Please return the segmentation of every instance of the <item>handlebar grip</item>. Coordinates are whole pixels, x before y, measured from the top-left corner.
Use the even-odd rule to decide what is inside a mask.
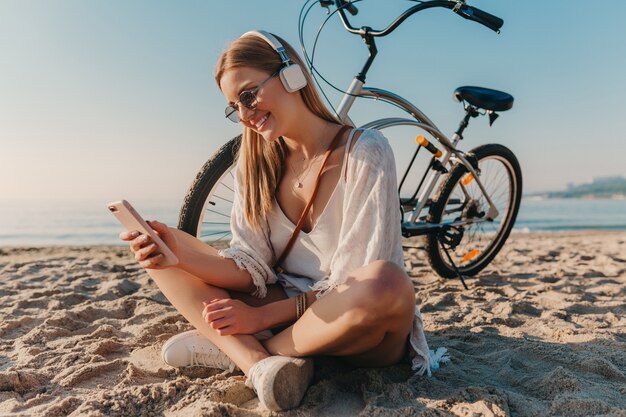
[[[502,19],[496,16],[490,14],[482,10],[472,6],[464,5],[466,6],[461,7],[459,11],[462,17],[480,23],[494,31],[498,32],[504,23]]]
[[[474,16],[482,20],[487,23],[487,25],[495,31],[499,30],[503,25],[504,21],[500,18],[484,11],[474,7],[472,7],[474,11]]]

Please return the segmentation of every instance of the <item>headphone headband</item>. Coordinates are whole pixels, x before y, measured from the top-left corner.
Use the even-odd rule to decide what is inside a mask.
[[[249,36],[254,36],[259,37],[265,40],[279,55],[283,63],[287,66],[289,66],[291,61],[290,60],[283,45],[281,43],[275,36],[268,32],[263,30],[252,30],[254,31],[249,31],[240,36],[242,37]]]

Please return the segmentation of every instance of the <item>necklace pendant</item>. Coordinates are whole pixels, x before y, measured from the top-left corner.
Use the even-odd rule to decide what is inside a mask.
[[[297,188],[302,188],[303,186],[304,185],[300,182],[298,180],[296,184]]]

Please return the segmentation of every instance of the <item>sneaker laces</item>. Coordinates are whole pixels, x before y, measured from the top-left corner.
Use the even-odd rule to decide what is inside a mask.
[[[223,352],[218,349],[210,349],[206,351],[202,349],[197,349],[195,345],[189,347],[190,359],[191,366],[203,366],[228,370],[232,373],[236,367],[235,363]]]

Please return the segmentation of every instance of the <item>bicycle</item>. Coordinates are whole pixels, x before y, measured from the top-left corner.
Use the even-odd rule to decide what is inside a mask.
[[[433,155],[414,193],[408,198],[399,196],[402,213],[402,233],[404,237],[426,236],[425,247],[431,267],[441,276],[446,278],[459,277],[466,288],[463,277],[476,275],[490,263],[505,243],[513,226],[519,209],[522,190],[522,177],[520,165],[512,151],[500,144],[481,145],[466,153],[456,148],[471,118],[487,115],[491,126],[501,111],[512,109],[513,97],[505,92],[478,87],[458,87],[453,95],[463,104],[465,114],[451,140],[438,129],[428,117],[406,99],[390,91],[364,86],[367,73],[377,54],[375,38],[390,34],[411,15],[432,7],[446,8],[465,18],[480,23],[498,33],[504,20],[466,4],[466,0],[438,0],[424,1],[406,10],[382,31],[365,26],[357,29],[350,24],[346,11],[354,16],[359,12],[354,5],[357,1],[335,0],[319,0],[320,5],[328,10],[331,18],[337,12],[346,31],[361,37],[369,49],[369,56],[361,72],[353,78],[336,111],[342,122],[352,124],[348,114],[356,98],[371,98],[397,106],[409,114],[410,118],[391,117],[372,121],[360,127],[383,130],[395,126],[413,126],[435,138],[439,147],[421,135],[417,137],[418,146],[399,184],[399,194],[420,149],[425,148]],[[178,228],[215,245],[230,237],[229,222],[234,180],[233,170],[241,135],[229,141],[213,154],[198,173],[187,194],[180,213]],[[300,26],[301,44],[310,69],[314,69],[302,42],[302,26]],[[312,2],[311,8],[319,1],[308,0],[302,9]],[[435,196],[430,198],[438,183],[439,189]],[[330,15],[330,6],[336,7]]]

